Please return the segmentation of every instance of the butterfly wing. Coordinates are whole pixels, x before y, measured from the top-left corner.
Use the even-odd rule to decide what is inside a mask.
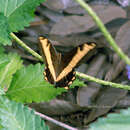
[[[52,45],[48,40],[49,39],[43,38],[45,37],[41,37],[39,38],[40,42],[40,47],[42,51],[42,55],[45,63],[46,65],[45,74],[47,72],[47,73],[47,76],[51,77],[47,80],[51,81],[51,83],[55,81],[56,81],[56,79],[60,72],[59,69],[56,68],[58,68],[60,63],[61,55],[60,53],[57,53],[55,49]],[[48,73],[47,71],[49,70],[49,71]]]
[[[55,85],[55,87],[63,87],[67,89],[68,89],[68,87],[71,83],[72,85],[72,83],[75,79],[75,73],[73,69],[69,74],[59,81],[58,82],[54,81],[52,76],[48,67],[46,67],[44,72],[45,80],[49,82],[50,82],[50,83]]]
[[[61,55],[61,54],[56,52],[56,51],[50,42],[46,38],[40,37],[40,44],[44,60],[46,64],[45,73],[44,71],[45,79],[56,86],[62,87],[66,87],[70,85],[75,78],[75,76],[74,69],[84,56],[96,46],[94,43],[88,44],[83,44],[75,48],[66,54],[65,55]]]
[[[67,53],[68,54],[62,56],[61,58],[61,62],[62,70],[59,74],[56,80],[56,82],[58,82],[68,75],[78,64],[89,51],[93,50],[96,46],[96,45],[95,43],[91,43],[89,44],[83,44],[75,48],[71,51]]]

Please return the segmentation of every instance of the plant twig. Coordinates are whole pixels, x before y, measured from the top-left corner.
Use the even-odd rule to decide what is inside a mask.
[[[32,55],[41,61],[43,61],[42,57],[37,53],[29,47],[22,41],[13,33],[10,34],[13,39],[21,46],[26,50],[28,50],[26,51],[32,54]]]
[[[69,130],[78,130],[78,129],[65,124],[54,119],[45,115],[35,111],[35,114],[38,115],[45,120],[47,120],[57,125]]]
[[[130,65],[130,60],[127,55],[125,55],[121,49],[121,48],[118,47],[118,46],[112,37],[110,33],[109,33],[104,25],[100,19],[96,14],[87,3],[86,3],[82,0],[76,0],[88,13],[93,19],[103,34],[106,39],[112,47],[114,50],[120,57],[122,59],[126,62],[125,63]]]
[[[83,78],[88,80],[89,81],[93,81],[100,84],[110,86],[115,88],[119,88],[123,89],[130,90],[130,86],[116,83],[111,82],[102,80],[88,75],[78,72],[76,72],[76,75]]]

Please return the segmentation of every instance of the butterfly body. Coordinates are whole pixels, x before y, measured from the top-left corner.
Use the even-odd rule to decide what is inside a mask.
[[[53,46],[49,41],[48,39],[41,37],[39,38],[40,42],[40,46],[42,51],[43,58],[45,62],[46,67],[44,73],[45,80],[46,80],[52,84],[53,84],[57,87],[63,87],[67,89],[70,84],[75,80],[75,74],[74,69],[84,56],[91,50],[97,46],[93,43],[89,44],[83,44],[71,50],[72,51],[63,55],[62,54],[57,52]]]

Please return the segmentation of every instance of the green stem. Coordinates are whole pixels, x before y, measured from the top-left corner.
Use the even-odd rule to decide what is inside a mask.
[[[119,88],[123,89],[130,90],[130,86],[126,85],[124,85],[120,84],[107,81],[102,80],[88,75],[78,72],[76,72],[76,75],[83,78],[88,80],[89,81],[93,81],[100,84],[110,86],[115,88]]]
[[[86,3],[82,0],[76,0],[88,13],[94,20],[97,25],[100,29],[103,34],[109,43],[113,48],[116,53],[120,56],[120,58],[124,60],[126,64],[130,65],[130,60],[127,55],[124,54],[122,50],[118,47],[116,43],[109,32],[107,30],[102,22],[96,14],[87,3]]]
[[[37,53],[34,51],[29,47],[22,41],[13,33],[10,34],[13,39],[21,46],[26,50],[28,50],[26,51],[32,54],[32,55],[41,61],[43,61],[42,57]]]
[[[119,84],[106,81],[101,80],[93,77],[91,76],[89,76],[79,72],[76,72],[76,75],[83,78],[87,79],[87,80],[96,82],[103,85],[109,85],[116,88],[121,88],[125,89],[130,90],[130,86],[126,85],[123,85]],[[43,61],[42,57],[37,53],[30,48],[22,41],[18,38],[15,34],[11,33],[12,38],[15,40],[16,40],[16,42],[20,45],[26,50],[34,56],[41,61]]]

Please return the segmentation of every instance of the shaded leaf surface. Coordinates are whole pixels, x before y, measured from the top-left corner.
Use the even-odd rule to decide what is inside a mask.
[[[69,51],[69,49],[73,49],[70,47],[75,47],[84,43],[88,42],[92,42],[97,43],[95,39],[92,38],[85,34],[75,34],[67,36],[53,35],[48,35],[46,36],[52,43],[53,44],[60,47],[61,46],[65,47],[62,49],[62,52],[65,52],[65,50]]]
[[[95,100],[95,104],[94,105],[98,108],[93,108],[89,115],[87,120],[85,121],[88,122],[89,122],[97,118],[97,117],[105,114],[115,106],[121,98],[123,98],[127,93],[127,91],[125,90],[114,88],[105,88],[100,92],[100,96],[98,96],[96,102]]]
[[[9,30],[7,18],[1,13],[0,14],[0,44],[7,45],[11,45],[10,36],[9,37],[10,30]]]
[[[130,120],[130,108],[126,109],[128,110],[121,110],[119,114],[109,114],[107,117],[98,119],[98,121],[90,125],[90,126],[89,130],[118,130],[116,129],[125,130],[129,130],[130,128],[130,122],[129,124]]]
[[[0,77],[0,83],[3,88],[8,88],[12,79],[13,74],[19,69],[20,69],[22,65],[22,61],[18,55],[16,54],[11,53],[7,55],[6,54],[3,58],[5,59],[0,61],[3,62],[4,60],[8,60],[8,63],[7,63],[3,65],[2,66],[1,68],[0,66],[0,75],[1,79]]]
[[[130,21],[127,22],[123,25],[122,25],[117,33],[116,38],[115,39],[120,48],[127,54],[128,54],[130,47],[130,42],[129,44],[130,38]]]
[[[88,87],[83,87],[78,89],[77,96],[77,103],[78,105],[86,107],[90,105],[92,101],[92,99],[93,101],[95,96],[96,98],[96,95],[99,91],[101,87],[101,85],[94,82],[89,82],[87,86]],[[93,58],[92,62],[89,65],[87,69],[86,75],[87,74],[101,79],[103,76],[104,75],[100,73],[99,75],[98,72],[98,71],[102,69],[102,66],[105,61],[106,57],[103,55],[98,55],[97,57]]]
[[[0,45],[0,56],[4,54],[5,48],[4,50],[3,46]]]
[[[46,9],[45,8],[42,12],[42,14],[49,18],[51,20],[55,22],[61,21],[59,20],[61,19],[65,16],[63,14],[53,11],[52,13],[52,10]]]
[[[2,57],[0,55],[0,70],[3,69],[3,65],[4,66],[9,62],[9,58],[7,57],[3,57],[3,54]]]
[[[50,34],[61,35],[67,35],[72,33],[76,33],[83,32],[90,30],[91,28],[95,26],[95,24],[93,20],[89,15],[85,14],[84,16],[75,16],[77,15],[67,16],[65,17],[55,24],[52,28]],[[105,7],[105,5],[102,11],[100,9],[98,12],[98,8],[100,8],[100,5],[95,11],[97,14],[101,19],[104,24],[106,24],[106,23],[111,21],[112,20],[118,18],[122,18],[120,17],[125,18],[126,16],[126,14],[124,10],[117,6],[111,6]]]
[[[117,78],[118,75],[124,70],[126,65],[124,61],[122,59],[121,61],[119,57],[118,56],[119,60],[119,61],[114,63],[106,74],[105,76],[105,80],[110,81],[111,81]],[[117,55],[116,53],[115,55]]]
[[[23,105],[19,103],[17,103],[13,101],[9,101],[7,98],[0,96],[0,122],[1,124],[4,128],[1,130],[41,130],[45,129],[43,130],[48,130],[48,128],[45,124],[44,121],[41,120],[40,117],[35,115],[34,113],[35,112],[28,109],[28,108]]]
[[[73,104],[69,102],[63,100],[55,99],[53,100],[52,100],[49,102],[33,103],[29,105],[29,106],[33,108],[37,111],[42,112],[40,113],[44,113],[51,116],[54,115],[64,115],[76,112],[82,110],[82,107],[78,106],[80,105]]]
[[[122,50],[123,52],[129,56],[130,54],[130,41],[129,43],[130,39],[130,21],[127,22],[121,26],[116,35],[116,38],[115,39],[118,45]],[[110,69],[110,71],[109,69],[105,77],[105,80],[111,81],[115,79],[120,73],[121,72],[125,69],[125,65],[124,61],[120,59],[120,57],[116,54],[114,54],[113,59],[113,63]]]
[[[52,0],[54,1],[50,0],[48,0],[44,3],[42,4],[44,5],[50,9],[56,11],[58,11],[66,9],[67,7],[71,7],[77,5],[78,5],[78,3],[72,0]]]

